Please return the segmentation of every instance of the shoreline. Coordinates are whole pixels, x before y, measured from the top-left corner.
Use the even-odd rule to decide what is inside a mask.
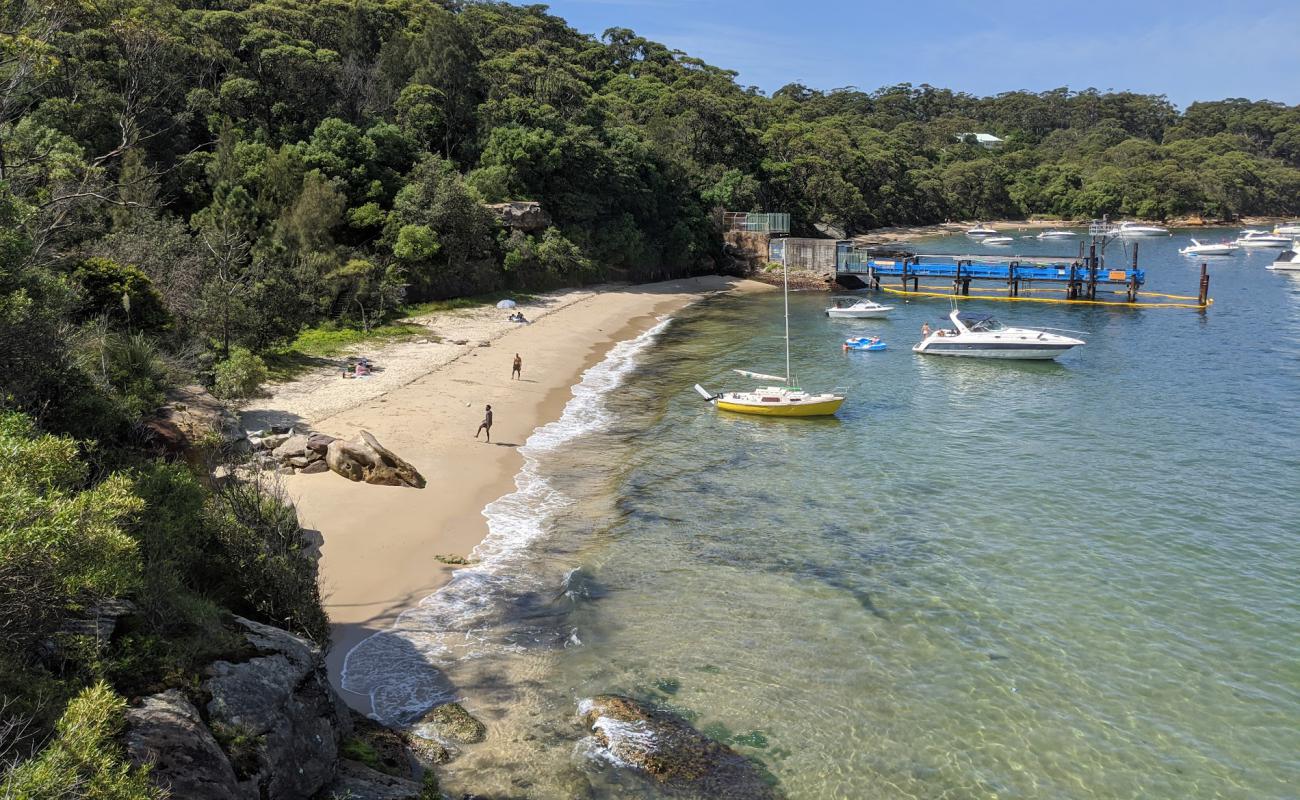
[[[391,626],[401,612],[414,606],[446,584],[456,566],[436,561],[435,555],[466,557],[488,534],[484,507],[511,492],[525,459],[516,451],[535,429],[559,418],[583,372],[604,359],[612,347],[653,327],[659,320],[710,294],[726,291],[767,291],[771,287],[739,279],[709,276],[676,281],[604,289],[538,317],[530,325],[506,330],[484,347],[472,347],[445,361],[429,364],[426,372],[382,394],[358,399],[352,407],[315,419],[297,416],[315,430],[339,437],[351,437],[363,428],[421,471],[429,483],[423,490],[352,483],[332,474],[287,476],[282,483],[305,528],[318,530],[322,541],[320,567],[322,593],[332,632],[327,662],[331,682],[353,709],[370,714],[370,698],[342,689],[340,676],[346,654],[362,640]],[[495,411],[492,446],[472,436],[488,402]],[[510,380],[510,362],[516,351],[523,357],[523,380]],[[275,414],[264,408],[253,413]]]
[[[948,222],[926,225],[883,227],[869,230],[851,237],[854,243],[860,245],[884,245],[904,243],[934,236],[960,234],[978,224],[983,224],[1000,231],[1009,230],[1026,231],[1061,227],[1070,228],[1088,227],[1090,219],[1044,219],[986,221],[973,220]],[[1244,217],[1237,221],[1215,220],[1192,217],[1183,217],[1165,221],[1153,220],[1134,220],[1141,222],[1150,222],[1171,228],[1257,227],[1285,223],[1289,218],[1279,217]]]

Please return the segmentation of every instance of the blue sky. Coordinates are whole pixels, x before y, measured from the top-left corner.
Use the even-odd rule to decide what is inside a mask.
[[[1198,100],[1244,97],[1300,103],[1300,0],[1250,0],[1165,2],[1103,0],[1091,3],[906,0],[858,3],[851,0],[712,0],[554,0],[550,10],[584,33],[598,34],[610,27],[629,27],[641,35],[739,73],[738,82],[771,92],[792,81],[823,89],[852,86],[867,90],[901,82],[924,83],[984,95],[1017,89],[1044,90],[1058,87],[1112,89],[1164,94],[1181,107]]]

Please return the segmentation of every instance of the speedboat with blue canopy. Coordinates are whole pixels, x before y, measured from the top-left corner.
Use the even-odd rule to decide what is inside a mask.
[[[1025,360],[1040,360],[1053,359],[1075,347],[1085,345],[1084,341],[1044,330],[1006,326],[988,314],[963,312],[954,309],[949,316],[953,328],[934,330],[912,349],[917,354]]]

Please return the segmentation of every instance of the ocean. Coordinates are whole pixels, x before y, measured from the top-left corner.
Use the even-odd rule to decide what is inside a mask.
[[[942,322],[948,301],[877,297],[898,307],[888,320],[829,320],[825,293],[791,293],[794,370],[805,389],[846,388],[849,397],[837,418],[789,420],[746,417],[714,411],[690,387],[750,388],[732,367],[779,373],[783,366],[781,294],[708,298],[613,351],[584,375],[562,417],[528,438],[516,491],[485,508],[490,534],[451,583],[347,655],[343,684],[370,696],[381,721],[409,725],[434,703],[457,698],[488,726],[488,737],[442,769],[444,790],[497,797],[560,798],[662,797],[664,791],[597,746],[576,719],[579,703],[597,694],[622,693],[667,709],[754,760],[787,798],[1285,798],[1300,786],[1300,445],[1300,277],[1265,271],[1277,250],[1210,259],[1212,309],[1133,309],[967,301],[1010,324],[1080,330],[1087,344],[1050,363],[1015,363],[917,356],[910,351],[924,322]],[[1148,289],[1195,295],[1200,262],[1177,254],[1185,235],[1141,241]],[[856,333],[882,336],[888,351],[843,353],[841,340]],[[1071,252],[1077,245],[1022,240],[1013,249],[1022,254]],[[930,253],[971,251],[963,236],[917,244]]]

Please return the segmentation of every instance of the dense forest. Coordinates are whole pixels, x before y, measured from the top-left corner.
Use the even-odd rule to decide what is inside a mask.
[[[3,797],[146,798],[154,791],[124,766],[114,738],[125,696],[190,682],[194,666],[231,644],[220,620],[231,611],[278,624],[325,643],[327,628],[311,572],[301,557],[294,512],[254,483],[211,488],[189,467],[156,459],[140,435],[142,425],[176,385],[198,381],[231,398],[252,392],[266,374],[260,358],[317,325],[368,329],[417,301],[623,279],[641,281],[712,271],[720,266],[719,210],[789,211],[802,232],[980,218],[1206,215],[1300,214],[1300,107],[1240,99],[1196,103],[1181,111],[1159,96],[1067,90],[979,97],[923,85],[822,91],[791,84],[771,94],[737,84],[736,74],[617,28],[596,36],[576,31],[538,5],[418,0],[6,0],[0,11],[0,739]],[[104,599],[126,597],[138,608],[131,626],[104,650],[63,634],[66,621]],[[487,204],[508,200],[540,200],[549,222],[530,233],[504,226]],[[961,135],[995,133],[1006,145],[986,151]]]

